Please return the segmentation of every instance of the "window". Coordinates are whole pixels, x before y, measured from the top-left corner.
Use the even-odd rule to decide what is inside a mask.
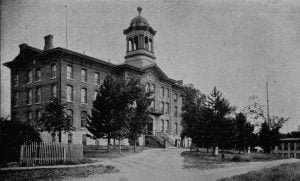
[[[154,110],[155,108],[155,100],[152,100],[151,103],[150,108]]]
[[[56,99],[57,95],[57,86],[56,85],[52,85],[51,88],[51,97],[55,97]]]
[[[154,95],[155,93],[155,84],[151,84],[150,89],[150,90]]]
[[[97,72],[95,72],[94,75],[94,84],[96,85],[100,85],[100,74]]]
[[[73,110],[69,109],[67,111],[67,115],[70,121],[70,123],[73,127]]]
[[[170,97],[169,92],[169,88],[166,88],[166,95],[168,99]]]
[[[73,79],[73,67],[70,65],[68,65],[67,68],[67,79]]]
[[[72,133],[69,133],[68,136],[68,144],[72,144]]]
[[[81,103],[87,103],[87,89],[83,88],[81,90]]]
[[[72,102],[73,100],[73,86],[68,85],[67,88],[67,100],[68,102]]]
[[[174,102],[177,102],[178,98],[178,96],[176,92],[174,95]]]
[[[40,68],[37,68],[36,71],[36,81],[41,81],[41,72]]]
[[[96,100],[98,93],[99,92],[95,90],[94,93],[94,100]]]
[[[169,114],[169,103],[166,103],[165,110],[165,114]]]
[[[56,64],[52,64],[51,67],[51,78],[56,78],[57,67]]]
[[[86,127],[87,119],[87,112],[83,111],[81,113],[81,127]]]
[[[145,88],[146,92],[149,92],[150,90],[150,85],[147,81]]]
[[[166,120],[166,128],[165,132],[168,133],[169,133],[169,120]]]
[[[174,117],[177,117],[178,113],[178,107],[176,105],[174,108]]]
[[[164,130],[164,120],[162,118],[161,123],[161,131],[163,134]]]
[[[37,110],[36,113],[36,120],[39,120],[41,117],[41,110]]]
[[[82,143],[83,145],[87,145],[87,141],[86,134],[83,134],[82,137]]]
[[[178,123],[175,123],[175,133],[177,136],[178,132]]]
[[[288,143],[286,142],[284,142],[284,150],[288,150]]]
[[[40,87],[36,89],[36,101],[34,102],[38,103],[41,103],[41,88]]]
[[[15,87],[19,85],[19,76],[20,75],[16,74],[15,73],[14,78],[13,84]]]
[[[28,105],[31,105],[32,103],[32,89],[29,89],[27,92],[27,101],[26,101]]]
[[[29,123],[32,119],[32,113],[33,112],[29,111],[27,113],[27,120]]]
[[[32,71],[28,71],[27,74],[27,83],[32,83]]]
[[[163,97],[164,97],[164,87],[161,87],[160,92],[160,96]]]
[[[13,106],[16,107],[18,106],[18,98],[19,100],[18,92],[15,92],[13,99]]]
[[[164,102],[161,102],[160,107],[161,112],[163,113],[164,111]]]
[[[294,142],[291,142],[290,145],[290,150],[294,150],[295,147],[293,146],[295,145]]]
[[[87,70],[85,69],[81,69],[81,82],[87,82]]]

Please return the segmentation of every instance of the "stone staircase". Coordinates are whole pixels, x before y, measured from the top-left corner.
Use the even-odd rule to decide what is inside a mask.
[[[158,133],[157,131],[155,135],[147,135],[146,138],[146,146],[150,147],[163,148],[176,148],[175,145],[175,141],[167,134],[159,132]]]

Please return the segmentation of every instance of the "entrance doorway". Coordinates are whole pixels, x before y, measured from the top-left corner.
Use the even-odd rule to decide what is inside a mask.
[[[151,122],[147,124],[147,133],[146,131],[147,135],[153,135],[153,119]]]

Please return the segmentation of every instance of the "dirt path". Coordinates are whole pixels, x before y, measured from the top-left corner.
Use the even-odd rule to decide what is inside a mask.
[[[214,169],[206,170],[202,171],[198,169],[183,169],[183,157],[180,156],[180,153],[185,150],[179,149],[159,149],[155,150],[147,150],[139,154],[127,157],[124,157],[111,160],[101,162],[105,165],[112,165],[121,171],[113,174],[93,175],[87,178],[70,178],[65,180],[88,180],[97,181],[101,180],[110,181],[175,181],[192,181],[196,180],[211,181],[222,178],[240,174],[246,173],[253,170],[259,170],[265,167],[269,167],[279,165],[285,163],[300,162],[300,160],[294,159],[284,160],[280,160],[269,162],[257,162],[245,163],[237,165],[231,167]]]

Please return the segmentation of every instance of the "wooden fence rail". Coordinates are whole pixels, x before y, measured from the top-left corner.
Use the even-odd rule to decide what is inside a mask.
[[[80,144],[73,144],[51,143],[40,143],[34,142],[29,144],[27,143],[21,146],[20,156],[20,160],[21,164],[25,164],[26,166],[37,165],[47,165],[63,163],[68,161],[75,162],[81,160],[83,157],[83,146]]]

